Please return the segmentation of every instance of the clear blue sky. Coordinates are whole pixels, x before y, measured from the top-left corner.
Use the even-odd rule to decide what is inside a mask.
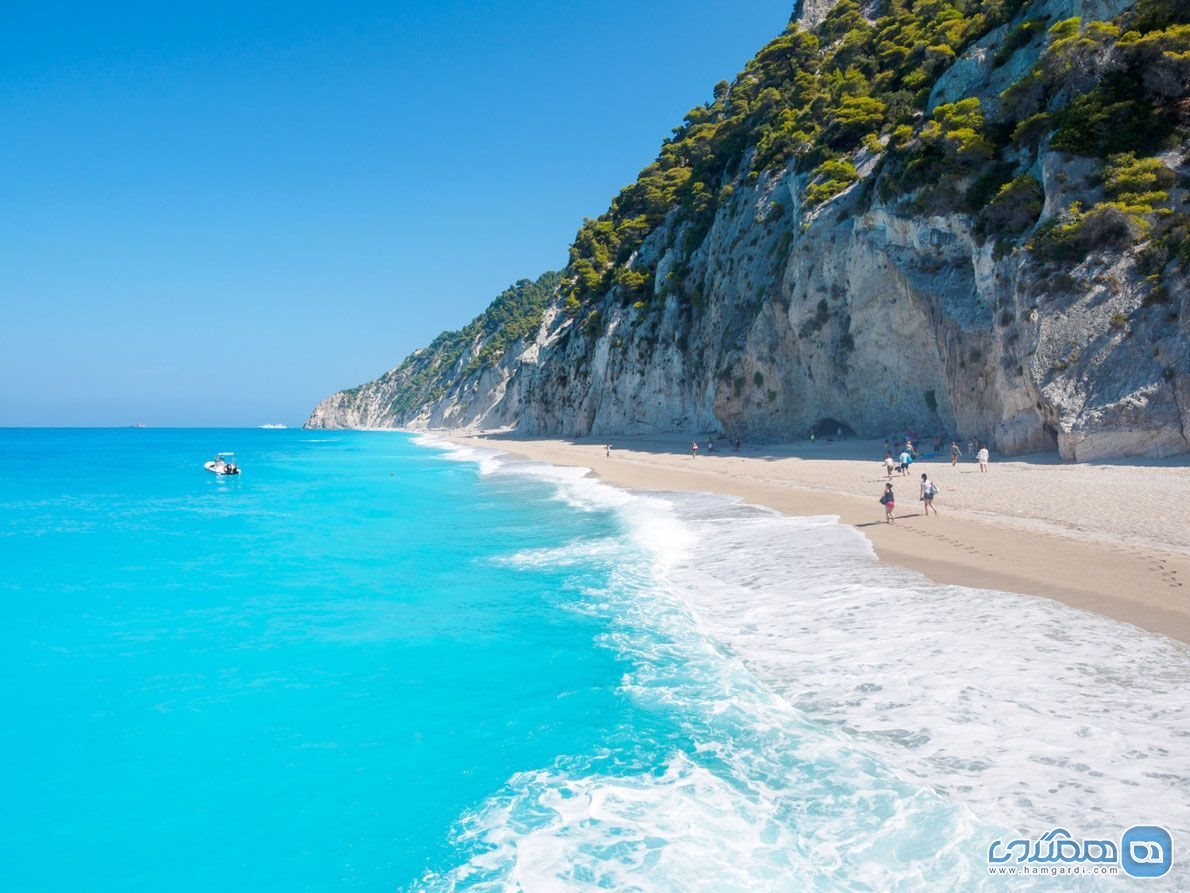
[[[322,396],[374,377],[439,332],[465,324],[510,282],[561,266],[581,217],[601,214],[616,191],[635,177],[688,108],[709,98],[714,82],[732,78],[757,49],[786,25],[791,0],[601,0],[597,2],[295,2],[283,3],[8,3],[0,11],[0,299],[0,425],[253,425],[274,420],[297,425]]]

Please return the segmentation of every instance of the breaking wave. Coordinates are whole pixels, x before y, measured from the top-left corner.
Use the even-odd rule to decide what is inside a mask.
[[[620,533],[577,537],[563,548],[518,551],[499,560],[521,568],[566,567],[576,583],[557,595],[569,609],[605,619],[607,632],[595,643],[614,652],[626,667],[619,694],[639,707],[638,721],[607,731],[607,746],[597,753],[560,755],[553,764],[519,773],[457,822],[454,867],[427,874],[414,889],[860,890],[993,889],[984,860],[992,838],[1062,826],[1083,834],[1116,834],[1134,824],[1162,824],[1179,836],[1190,832],[1190,720],[1183,695],[1190,676],[1190,650],[1169,640],[1040,598],[933,584],[914,573],[880,564],[863,535],[831,518],[787,517],[710,494],[638,494],[609,487],[580,470],[515,460],[496,451],[420,438],[452,459],[478,464],[481,475],[549,483],[556,498],[584,512],[614,512]]]

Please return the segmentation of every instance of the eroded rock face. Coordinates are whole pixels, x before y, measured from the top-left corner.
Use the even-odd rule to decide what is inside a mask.
[[[835,0],[798,0],[794,13],[794,18],[808,28],[812,29],[823,21],[835,4]]]
[[[1146,306],[1133,257],[1093,257],[1073,270],[1049,271],[1021,249],[995,260],[991,243],[979,244],[965,215],[907,216],[878,203],[860,212],[860,183],[807,219],[791,198],[801,192],[791,170],[739,187],[689,261],[683,286],[641,310],[608,296],[599,307],[602,324],[595,334],[552,307],[533,342],[516,344],[497,364],[469,378],[447,381],[443,396],[406,415],[386,409],[400,383],[390,375],[322,402],[307,423],[316,427],[514,428],[526,434],[584,435],[684,431],[773,440],[804,436],[822,418],[835,419],[864,434],[883,434],[906,427],[988,438],[1005,455],[1056,449],[1069,459],[1172,454],[1190,449],[1184,424],[1190,404],[1186,331],[1186,290],[1175,303]],[[641,251],[654,253],[664,276],[684,235],[678,226],[655,231]],[[1069,165],[1052,156],[1043,159],[1042,183]]]
[[[880,156],[866,153],[856,160],[860,182],[811,213],[800,206],[804,182],[791,168],[737,180],[705,236],[687,257],[690,232],[675,214],[644,241],[637,261],[656,270],[654,297],[638,306],[611,293],[573,319],[554,301],[535,336],[521,341],[481,371],[461,372],[482,344],[441,379],[436,397],[409,411],[392,406],[402,387],[401,370],[323,401],[306,422],[311,427],[512,428],[526,434],[574,435],[678,432],[773,440],[801,437],[824,418],[840,422],[860,434],[880,436],[910,427],[920,432],[980,437],[1007,455],[1057,449],[1067,459],[1170,455],[1190,450],[1190,346],[1186,281],[1155,302],[1136,265],[1135,253],[1093,254],[1077,266],[1047,266],[1022,247],[998,256],[994,244],[976,238],[971,217],[959,211],[931,214],[881,200],[872,188]],[[1044,152],[1030,171],[1046,193],[1042,221],[1094,190],[1086,162]],[[981,40],[935,87],[937,102],[974,92],[988,99],[1003,86],[986,72],[989,42]],[[1036,56],[1037,46],[1020,50],[1004,67],[1025,70]],[[1096,3],[1050,0],[1054,12],[1085,12]],[[1164,161],[1185,179],[1185,155],[1172,152]],[[1127,3],[1103,0],[1104,15]]]

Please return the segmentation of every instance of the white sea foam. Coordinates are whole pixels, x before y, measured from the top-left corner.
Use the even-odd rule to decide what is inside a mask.
[[[517,774],[501,793],[463,821],[458,843],[479,849],[467,863],[444,875],[429,875],[422,884],[429,889],[456,889],[548,891],[563,889],[722,891],[831,889],[836,890],[884,890],[954,889],[954,885],[988,886],[948,839],[936,848],[931,830],[939,824],[928,805],[897,803],[898,815],[890,817],[889,802],[896,794],[886,788],[832,799],[827,818],[793,814],[783,787],[740,789],[727,771],[713,771],[685,754],[675,753],[660,771],[625,775],[621,771],[601,772],[597,765],[571,761],[552,769]],[[872,817],[865,821],[842,819],[844,814]]]
[[[865,751],[807,723],[798,712],[698,630],[684,604],[657,585],[655,566],[630,531],[618,541],[602,537],[585,556],[588,564],[605,564],[610,585],[585,589],[569,607],[610,621],[601,643],[628,659],[631,669],[621,681],[621,692],[651,715],[673,716],[681,726],[681,743],[658,755],[635,727],[609,730],[610,750],[595,755],[566,755],[549,767],[519,774],[461,822],[455,841],[463,860],[453,871],[423,878],[423,889],[543,889],[694,890],[804,889],[808,880],[837,889],[908,890],[982,881],[976,861],[959,844],[972,838],[976,822],[963,810],[917,784],[896,777]],[[513,563],[532,568],[556,555],[575,562],[573,549],[521,553]]]
[[[611,559],[623,553],[624,544],[621,538],[579,538],[561,547],[523,550],[497,559],[500,563],[523,568],[552,567],[561,567],[587,564],[593,561]]]
[[[836,727],[881,755],[883,760],[971,808],[978,816],[1024,830],[1064,826],[1092,834],[1119,833],[1134,824],[1162,824],[1182,835],[1190,834],[1190,650],[1179,643],[1044,599],[930,583],[920,576],[876,563],[866,538],[850,527],[756,512],[749,520],[710,518],[689,521],[698,539],[697,558],[675,568],[672,579],[710,637],[725,644],[807,717]]]
[[[529,550],[506,558],[514,566],[601,563],[612,569],[612,586],[586,592],[574,609],[604,615],[611,624],[603,642],[631,662],[621,691],[644,705],[670,708],[686,722],[693,750],[672,752],[661,769],[633,766],[630,754],[566,755],[553,766],[519,774],[459,824],[459,867],[423,880],[428,889],[978,889],[991,885],[980,861],[990,840],[1002,833],[1038,835],[1059,824],[1077,834],[1116,836],[1132,824],[1163,824],[1183,841],[1190,830],[1190,723],[1184,697],[1190,678],[1190,648],[1044,599],[931,584],[915,574],[877,563],[865,537],[829,518],[788,518],[713,495],[640,496],[611,488],[575,470],[509,460],[496,453],[451,445],[451,458],[478,462],[483,474],[531,475],[554,484],[558,498],[585,510],[615,510],[623,520],[624,536],[578,539],[563,549]],[[1093,879],[1066,879],[1061,888],[1093,886]]]

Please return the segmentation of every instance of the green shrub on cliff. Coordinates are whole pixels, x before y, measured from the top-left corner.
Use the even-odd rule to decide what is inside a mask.
[[[980,212],[976,230],[981,234],[988,234],[1000,237],[1018,235],[1031,227],[1038,220],[1044,204],[1044,192],[1039,182],[1031,175],[1023,174],[1003,185],[992,200]]]
[[[1190,267],[1190,214],[1174,212],[1158,221],[1157,227],[1148,244],[1138,255],[1138,269],[1142,274],[1159,278],[1169,264],[1183,268]],[[1159,292],[1167,291],[1159,282],[1156,287]]]
[[[984,165],[967,190],[964,202],[964,209],[969,213],[977,215],[994,200],[1002,188],[1013,179],[1017,165],[1006,162],[995,162]]]
[[[598,310],[591,310],[584,321],[584,329],[590,336],[596,336],[600,334],[602,330],[602,321],[601,316]]]
[[[838,194],[858,179],[857,170],[853,164],[844,160],[826,160],[814,170],[812,182],[805,191],[805,200],[808,207],[813,207],[826,201]]]
[[[1076,154],[1100,156],[1132,150],[1150,155],[1171,139],[1182,118],[1178,105],[1190,80],[1190,26],[1173,18],[1186,16],[1184,9],[1144,2],[1112,23],[1072,18],[1055,23],[1047,33],[1047,45],[1031,72],[1003,92],[1006,112],[1018,123],[1015,140],[1034,142],[1039,135],[1035,127],[1043,113],[1056,125],[1051,147]]]
[[[1173,24],[1190,24],[1190,7],[1182,0],[1139,0],[1127,15],[1127,29],[1141,33],[1162,29]]]
[[[545,309],[556,292],[561,279],[560,273],[548,272],[535,280],[520,280],[500,294],[485,310],[463,329],[441,333],[425,348],[407,357],[394,373],[401,385],[396,391],[392,406],[399,412],[409,411],[426,403],[450,371],[458,367],[472,350],[477,351],[461,371],[464,377],[489,366],[500,359],[511,346],[523,338],[531,337],[541,323]]]
[[[953,103],[939,105],[918,136],[923,146],[934,148],[955,161],[967,166],[972,166],[988,159],[993,153],[993,147],[983,134],[984,120],[980,99],[972,97]]]
[[[853,167],[860,150],[883,157],[876,174],[875,192],[885,201],[905,196],[923,213],[970,212],[986,233],[1011,240],[1029,229],[1036,218],[1036,180],[1020,178],[1047,139],[1061,151],[1102,157],[1129,152],[1148,157],[1175,138],[1185,119],[1183,99],[1190,74],[1190,35],[1185,2],[1145,0],[1110,23],[1071,18],[1048,25],[1046,18],[1022,18],[1023,0],[885,0],[870,21],[857,0],[839,0],[813,32],[794,22],[756,54],[733,81],[716,84],[711,101],[690,110],[648,166],[614,198],[604,215],[584,222],[571,249],[564,288],[567,312],[576,317],[592,301],[612,291],[627,305],[649,297],[653,272],[633,259],[648,236],[669,219],[684,235],[682,243],[670,246],[685,263],[704,238],[718,209],[760,183],[765,172],[789,166],[805,174],[804,205],[810,209],[836,196],[857,179]],[[991,125],[975,96],[944,103],[926,114],[928,96],[936,81],[971,44],[1001,25],[1010,25],[992,58],[997,66],[1044,40],[1036,65],[1002,94],[1003,114]],[[1126,199],[1059,217],[1050,236],[1056,246],[1081,245],[1084,239],[1061,235],[1070,224],[1076,233],[1138,233],[1161,222]],[[683,294],[681,287],[665,283],[666,294]]]
[[[1103,172],[1103,187],[1106,194],[1128,204],[1145,205],[1152,209],[1164,204],[1170,198],[1167,191],[1176,181],[1176,174],[1157,158],[1138,158],[1132,152],[1114,155],[1109,158]]]
[[[1025,21],[1013,28],[993,56],[993,63],[995,67],[999,67],[1007,63],[1017,51],[1030,44],[1045,28],[1045,20],[1041,18],[1036,18]]]
[[[1074,203],[1066,213],[1043,227],[1031,244],[1032,250],[1041,258],[1079,262],[1092,250],[1126,248],[1153,234],[1158,238],[1167,236],[1181,225],[1167,205],[1170,198],[1168,190],[1177,176],[1157,158],[1137,158],[1134,153],[1122,153],[1109,157],[1102,171],[1103,190],[1109,200],[1098,202],[1085,212],[1080,203]]]
[[[1146,96],[1142,81],[1126,72],[1117,71],[1110,73],[1093,89],[1075,98],[1057,117],[1058,126],[1051,142],[1051,148],[1079,155],[1100,156],[1127,151],[1153,152],[1158,150],[1173,131],[1173,120]]]
[[[862,146],[877,152],[881,135],[892,135],[894,146],[906,142],[933,83],[966,45],[1016,15],[1022,0],[983,3],[972,0],[888,0],[875,21],[868,21],[856,0],[839,0],[814,33],[791,21],[784,32],[760,50],[734,81],[716,84],[712,100],[691,110],[662,146],[657,158],[617,195],[603,216],[583,223],[572,247],[565,289],[571,313],[613,288],[626,304],[638,299],[644,284],[623,271],[646,237],[673,213],[690,223],[682,253],[687,258],[706,234],[716,209],[733,198],[733,181],[755,184],[763,172],[789,164],[812,173],[805,198],[809,206],[823,202],[855,180],[846,156]],[[986,137],[957,124],[942,133],[938,151],[951,152],[964,163],[974,164],[988,153]]]
[[[974,199],[977,203],[972,210],[978,210],[1012,172],[1002,170],[1002,165],[986,166],[996,150],[988,136],[981,104],[978,98],[971,98],[939,105],[916,133],[896,148],[878,186],[884,198],[917,193],[916,204],[923,211],[944,213],[959,210]],[[966,186],[972,176],[979,176],[974,187]]]
[[[1064,215],[1052,219],[1039,230],[1029,247],[1040,259],[1076,263],[1083,260],[1091,250],[1122,250],[1147,234],[1151,227],[1143,214],[1147,209],[1127,205],[1121,202],[1100,202],[1085,211],[1080,203],[1074,202]]]

